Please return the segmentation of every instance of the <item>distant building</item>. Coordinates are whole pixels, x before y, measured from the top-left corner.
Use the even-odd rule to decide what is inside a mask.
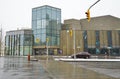
[[[57,53],[57,52],[59,49],[60,42],[60,38],[61,22],[61,9],[46,5],[38,7],[32,9],[32,28],[34,37],[34,41],[33,50],[36,55],[45,54],[46,52],[46,48],[48,47],[49,49],[49,54],[53,54]],[[48,42],[48,45],[47,44]]]
[[[33,41],[33,37],[32,30],[30,29],[20,29],[22,30],[18,30],[8,31],[6,32],[5,41],[5,55],[14,55],[12,56],[16,55],[21,56],[25,56],[29,54],[33,55],[32,54],[32,49]]]
[[[61,31],[61,39],[60,39],[61,41],[60,48],[63,52],[63,55],[69,55],[73,54],[74,50],[74,46],[75,45],[75,50],[77,52],[83,51],[87,51],[91,53],[92,54],[105,54],[105,52],[109,52],[111,56],[112,55],[120,55],[120,18],[115,17],[108,15],[107,16],[93,17],[89,23],[87,20],[88,19],[75,20],[77,19],[69,19],[64,21],[64,24]],[[71,37],[70,35],[70,29],[74,30],[73,31],[72,33],[73,33]],[[74,39],[76,43],[74,44]],[[74,34],[75,35],[75,39],[74,38]]]

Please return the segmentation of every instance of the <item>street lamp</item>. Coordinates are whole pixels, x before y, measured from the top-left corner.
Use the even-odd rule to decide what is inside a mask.
[[[30,39],[29,41],[29,50],[28,57],[28,61],[30,61]]]
[[[70,28],[69,31],[70,36],[72,37],[73,35],[73,45],[74,55],[74,59],[76,59],[75,53],[76,55],[75,51],[76,53],[75,47],[76,49],[75,44],[75,28],[71,29],[73,28]]]
[[[74,54],[74,59],[76,59],[76,54],[75,56],[76,52],[76,51],[75,47],[76,49],[75,44],[76,43],[75,40],[76,40],[75,37],[75,29],[74,27],[73,36],[73,40],[74,46],[73,44]]]
[[[47,54],[47,58],[48,56],[48,46],[49,38],[46,38],[46,42]]]
[[[69,30],[67,30],[67,56],[68,54],[68,36]]]

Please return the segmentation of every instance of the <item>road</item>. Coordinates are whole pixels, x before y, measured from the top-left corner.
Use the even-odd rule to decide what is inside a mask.
[[[88,68],[85,68],[88,66],[83,66],[87,64],[88,63],[83,63],[83,61],[80,65],[80,63],[71,63],[73,64],[66,62],[58,61],[48,60],[32,61],[28,62],[26,57],[14,57],[8,56],[10,57],[0,57],[0,79],[120,79],[118,76],[118,78],[113,76],[107,75],[106,74],[97,72]],[[89,63],[91,67],[91,65],[89,62],[88,65]],[[92,63],[93,65],[95,64],[93,63]],[[103,67],[102,69],[104,69]]]

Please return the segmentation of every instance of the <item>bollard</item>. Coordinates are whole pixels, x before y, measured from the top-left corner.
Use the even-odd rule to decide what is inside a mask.
[[[30,61],[30,54],[28,54],[28,61]]]

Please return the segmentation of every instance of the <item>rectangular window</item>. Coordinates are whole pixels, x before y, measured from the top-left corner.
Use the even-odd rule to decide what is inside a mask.
[[[52,10],[52,20],[57,20],[57,14],[56,10]]]
[[[96,47],[99,48],[100,46],[100,42],[99,31],[94,32],[96,33]]]
[[[37,29],[43,28],[42,27],[42,20],[37,20]]]
[[[100,33],[101,32],[97,31],[95,33],[96,37],[95,35],[96,39],[96,44],[95,42],[96,48],[96,54],[99,54],[100,52],[100,48],[99,50],[100,46],[100,36],[99,38]]]
[[[84,47],[84,51],[87,51],[88,50],[88,46],[87,35],[87,31],[83,31],[83,35]]]
[[[36,21],[32,21],[32,28],[33,30],[37,29],[37,21],[35,20]]]
[[[50,20],[52,16],[52,14],[51,9],[47,9],[46,18],[48,20]]]
[[[42,21],[42,28],[46,28],[46,20],[44,18]]]
[[[32,9],[32,20],[36,20],[37,16],[36,12],[37,10],[36,9]]]
[[[42,17],[42,13],[40,12],[43,12],[39,10],[38,12],[37,10],[37,20],[40,20]]]
[[[107,31],[107,35],[108,43],[108,47],[112,47],[112,36],[111,31]]]
[[[46,9],[42,9],[42,19],[46,19]]]

